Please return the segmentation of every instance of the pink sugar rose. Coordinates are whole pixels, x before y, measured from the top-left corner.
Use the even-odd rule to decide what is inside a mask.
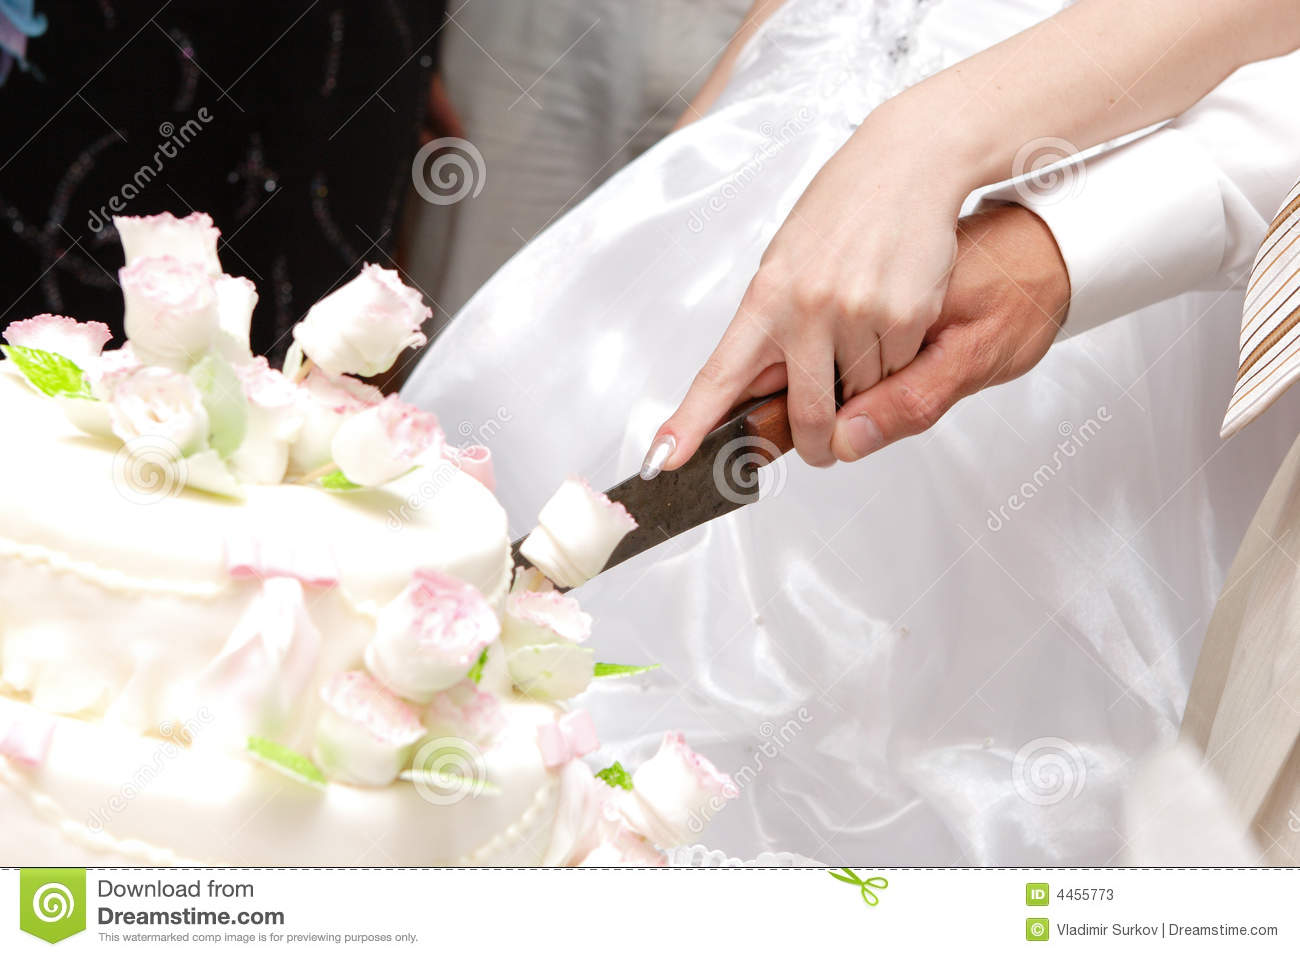
[[[581,867],[657,867],[666,866],[666,856],[647,840],[627,827],[611,826],[602,836],[600,842],[575,865]]]
[[[219,327],[217,297],[211,277],[201,267],[167,256],[137,260],[119,272],[125,303],[125,323],[127,335],[137,355],[143,362],[184,371],[210,348]]]
[[[359,275],[312,306],[307,316],[292,329],[295,342],[312,362],[332,375],[351,374],[373,376],[389,370],[402,350],[423,345],[427,340],[419,327],[433,312],[424,303],[420,293],[402,282],[398,272],[367,263]]]
[[[94,370],[93,386],[97,398],[106,400],[110,397],[113,383],[142,366],[129,342],[117,349],[105,351],[101,354]]]
[[[303,380],[301,387],[313,400],[332,413],[338,415],[348,415],[362,411],[383,401],[385,397],[380,390],[356,378],[346,375],[333,376],[314,367]]]
[[[302,428],[290,454],[290,470],[298,474],[309,474],[332,461],[331,443],[339,428],[348,417],[383,402],[384,396],[378,389],[350,376],[332,376],[318,368],[312,368],[299,385],[299,402],[303,417]]]
[[[415,744],[425,732],[414,709],[361,670],[337,674],[320,691],[324,707],[318,726],[312,755],[325,773],[336,780],[366,786],[381,787],[392,783],[409,760]]]
[[[251,318],[259,296],[254,285],[248,278],[220,275],[212,281],[217,300],[221,351],[227,360],[237,363],[251,359],[250,338]]]
[[[402,401],[396,396],[389,396],[383,402],[347,418],[338,429],[331,443],[332,456],[335,463],[349,481],[361,486],[379,486],[400,477],[417,464],[418,460],[427,455],[436,456],[441,454],[444,438],[436,417]]]
[[[365,652],[366,667],[393,692],[413,701],[428,703],[435,694],[460,682],[485,649],[498,637],[500,626],[493,608],[474,587],[438,571],[417,571],[410,585],[380,611],[375,634]]]
[[[460,448],[447,447],[444,452],[445,457],[466,474],[478,481],[491,492],[495,490],[495,481],[491,453],[487,447],[480,445],[471,445]]]
[[[737,796],[738,790],[730,777],[720,772],[706,759],[689,748],[680,732],[666,732],[657,753],[633,773],[633,790],[622,798],[622,813],[634,828],[664,849],[689,843],[727,801]]]
[[[174,458],[188,456],[206,447],[209,428],[209,418],[198,389],[187,375],[156,366],[144,366],[115,376],[107,402],[112,431],[125,442],[147,437],[157,450],[169,450]]]
[[[543,507],[538,516],[538,525],[521,546],[521,554],[557,584],[569,588],[577,587],[600,572],[623,537],[637,527],[637,523],[622,505],[611,501],[607,496],[594,490],[581,478],[569,477]]]
[[[509,650],[528,645],[544,644],[562,641],[581,643],[591,636],[592,617],[583,611],[575,598],[555,590],[536,592],[516,592],[508,595],[502,637],[504,646]]]
[[[143,259],[166,256],[200,267],[208,276],[217,277],[223,273],[216,253],[220,233],[207,213],[194,212],[180,219],[168,212],[155,215],[138,217],[132,216],[116,216],[113,220],[123,247],[126,265],[130,266]]]
[[[506,717],[498,697],[481,689],[473,681],[464,680],[435,695],[422,716],[431,736],[459,737],[481,746],[489,744],[506,725]]]
[[[595,662],[594,651],[565,640],[551,643],[520,646],[509,651],[506,657],[507,669],[512,683],[519,693],[537,700],[564,700],[572,698],[586,690],[592,679]]]
[[[230,457],[231,464],[239,476],[247,481],[263,484],[278,484],[283,480],[288,466],[290,446],[298,439],[304,417],[299,404],[299,388],[279,371],[270,367],[264,357],[258,355],[250,361],[234,366],[234,372],[242,387],[246,400],[246,429],[242,442]]]
[[[10,323],[3,331],[3,338],[12,346],[42,350],[60,355],[75,363],[83,372],[90,373],[104,347],[111,338],[109,326],[99,322],[80,322],[70,317],[42,314],[31,318]]]

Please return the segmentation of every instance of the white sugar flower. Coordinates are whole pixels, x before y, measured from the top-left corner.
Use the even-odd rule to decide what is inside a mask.
[[[417,571],[410,585],[380,611],[374,636],[365,653],[365,663],[370,672],[395,693],[414,701],[429,702],[436,693],[460,683],[485,649],[499,636],[500,624],[490,604],[473,586],[437,571]]]
[[[419,327],[433,312],[424,303],[419,292],[403,284],[397,272],[368,263],[356,278],[314,304],[304,319],[292,329],[295,342],[312,362],[332,375],[350,374],[373,376],[389,370],[403,349],[424,345],[427,340]]]
[[[521,554],[558,585],[571,588],[582,584],[600,572],[623,537],[637,527],[637,523],[622,505],[595,491],[583,479],[572,477],[565,481],[543,507],[538,517],[538,526],[525,540],[520,549]]]
[[[332,459],[349,482],[363,486],[380,486],[405,474],[426,454],[439,455],[444,442],[443,434],[434,415],[403,402],[396,396],[389,396],[383,402],[349,417],[340,425],[331,442]]]
[[[167,256],[141,259],[122,269],[119,274],[125,302],[125,329],[136,355],[144,362],[181,370],[186,369],[210,349],[219,326],[217,295],[211,278],[201,267]]]
[[[209,428],[209,418],[198,389],[188,376],[161,367],[146,366],[125,374],[114,382],[109,400],[109,415],[113,432],[126,443],[144,437],[162,440],[172,446],[176,456],[187,456],[206,447]]]
[[[211,277],[219,276],[222,272],[217,253],[217,244],[220,233],[207,213],[194,212],[179,220],[170,212],[148,216],[115,216],[113,220],[123,247],[126,265],[131,266],[139,260],[166,256],[200,267]]]

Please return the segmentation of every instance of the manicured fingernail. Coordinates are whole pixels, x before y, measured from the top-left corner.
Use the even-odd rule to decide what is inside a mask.
[[[644,480],[652,480],[661,473],[663,467],[676,448],[676,438],[670,434],[665,434],[656,438],[645,457],[639,475]]]
[[[849,445],[859,457],[865,456],[879,449],[884,443],[883,435],[872,419],[867,414],[861,414],[850,419],[845,426],[845,436]]]

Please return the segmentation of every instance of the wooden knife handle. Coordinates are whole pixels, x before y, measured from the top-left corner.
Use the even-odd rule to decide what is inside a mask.
[[[793,449],[793,443],[787,405],[787,393],[783,391],[759,400],[743,413],[744,435],[764,441],[755,443],[754,451],[762,455],[770,462]],[[777,454],[770,454],[773,447],[777,450]]]

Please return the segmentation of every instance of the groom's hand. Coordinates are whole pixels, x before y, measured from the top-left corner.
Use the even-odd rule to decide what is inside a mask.
[[[855,461],[899,439],[926,431],[961,398],[1024,374],[1044,356],[1056,336],[1069,304],[1070,288],[1067,270],[1049,228],[1033,213],[1019,206],[1004,206],[963,219],[959,225],[959,251],[939,318],[928,331],[923,348],[911,363],[849,400],[838,413],[831,451],[842,461]]]

